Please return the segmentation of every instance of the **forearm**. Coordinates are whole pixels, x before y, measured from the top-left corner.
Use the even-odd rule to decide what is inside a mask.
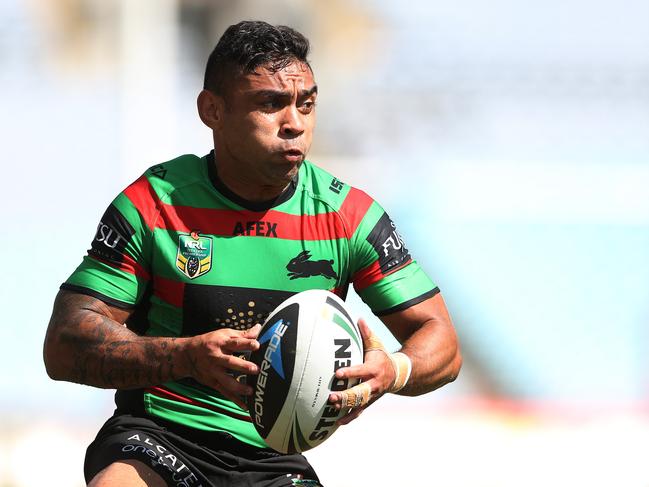
[[[427,321],[404,342],[401,351],[409,357],[412,363],[411,375],[405,387],[397,393],[401,395],[414,396],[429,392],[455,380],[459,372],[462,361],[456,334],[451,324],[447,320],[433,318]]]
[[[187,339],[177,338],[142,337],[132,332],[115,319],[109,308],[99,301],[92,298],[69,293],[60,293],[56,301],[54,311],[45,340],[44,355],[47,372],[53,379],[70,381],[103,388],[117,388],[124,389],[150,386],[190,375],[191,365],[187,352]]]

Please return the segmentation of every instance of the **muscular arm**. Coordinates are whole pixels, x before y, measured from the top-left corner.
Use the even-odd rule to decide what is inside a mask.
[[[186,340],[174,338],[155,338],[138,336],[123,325],[132,312],[110,306],[93,297],[64,291],[60,291],[56,298],[44,345],[44,358],[47,371],[52,379],[65,380],[105,388],[129,388],[149,386],[188,375],[190,366],[186,352]]]
[[[406,386],[397,394],[413,396],[423,394],[438,388],[454,380],[459,373],[462,361],[457,337],[450,316],[440,293],[433,297],[408,309],[382,317],[382,320],[402,345],[402,350],[412,361],[412,370],[410,378]]]
[[[232,355],[232,352],[255,349],[259,346],[255,339],[259,326],[244,332],[225,329],[193,337],[177,338],[139,336],[123,325],[131,312],[112,307],[93,297],[60,290],[55,302],[44,345],[44,359],[48,375],[55,380],[64,380],[98,387],[123,389],[145,387],[186,377],[192,377],[209,386],[219,390],[227,397],[242,405],[239,395],[251,393],[250,389],[240,384],[227,374],[228,369],[256,374],[256,366]]]
[[[383,321],[403,346],[401,352],[407,355],[412,364],[410,377],[405,386],[396,393],[413,396],[432,391],[454,380],[459,372],[462,360],[456,335],[452,323],[441,295],[437,295],[408,309],[382,317]],[[363,389],[368,393],[358,407],[339,420],[339,424],[347,424],[359,416],[362,411],[385,393],[390,391],[395,382],[396,374],[394,362],[361,318],[359,325],[366,350],[363,364],[336,370],[336,378],[358,378],[364,382],[341,393],[335,392],[330,394],[329,399],[338,409],[348,404],[347,397],[353,397],[353,405],[357,396],[363,397]]]

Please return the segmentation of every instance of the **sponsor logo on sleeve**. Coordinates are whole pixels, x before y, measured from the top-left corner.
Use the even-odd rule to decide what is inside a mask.
[[[378,261],[382,273],[385,274],[397,268],[411,260],[411,257],[403,239],[397,231],[395,225],[386,213],[384,213],[366,239],[372,246],[378,254]]]
[[[339,194],[344,186],[343,182],[334,177],[331,182],[329,188],[329,190],[337,194]]]
[[[208,272],[212,266],[212,238],[207,236],[201,236],[196,230],[188,234],[180,234],[177,253],[176,266],[184,275],[191,279],[196,278]]]
[[[102,217],[97,227],[95,235],[88,254],[98,258],[116,264],[120,264],[123,260],[124,251],[127,244],[134,233],[134,229],[114,205],[110,205]]]

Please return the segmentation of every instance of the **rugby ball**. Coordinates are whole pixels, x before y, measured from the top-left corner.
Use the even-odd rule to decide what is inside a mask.
[[[334,374],[337,369],[363,363],[363,345],[360,331],[341,299],[332,293],[322,290],[309,290],[297,294],[286,300],[273,311],[263,325],[258,338],[261,347],[251,354],[250,360],[257,364],[260,371],[258,375],[249,377],[249,383],[253,389],[253,394],[248,396],[250,416],[259,434],[272,449],[284,453],[295,453],[309,450],[330,438],[337,428],[336,421],[350,410],[344,408],[338,411],[327,401],[331,391],[341,391],[358,384],[358,380],[336,379]]]

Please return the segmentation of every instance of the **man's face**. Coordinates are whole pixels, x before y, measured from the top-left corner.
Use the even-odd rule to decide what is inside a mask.
[[[295,176],[311,145],[315,119],[315,102],[317,90],[310,67],[297,61],[276,72],[260,67],[254,73],[237,76],[226,88],[224,96],[225,104],[221,121],[215,132],[215,143],[221,145],[226,157],[236,164],[238,171],[247,171],[248,179],[257,184],[272,186],[285,185]]]

